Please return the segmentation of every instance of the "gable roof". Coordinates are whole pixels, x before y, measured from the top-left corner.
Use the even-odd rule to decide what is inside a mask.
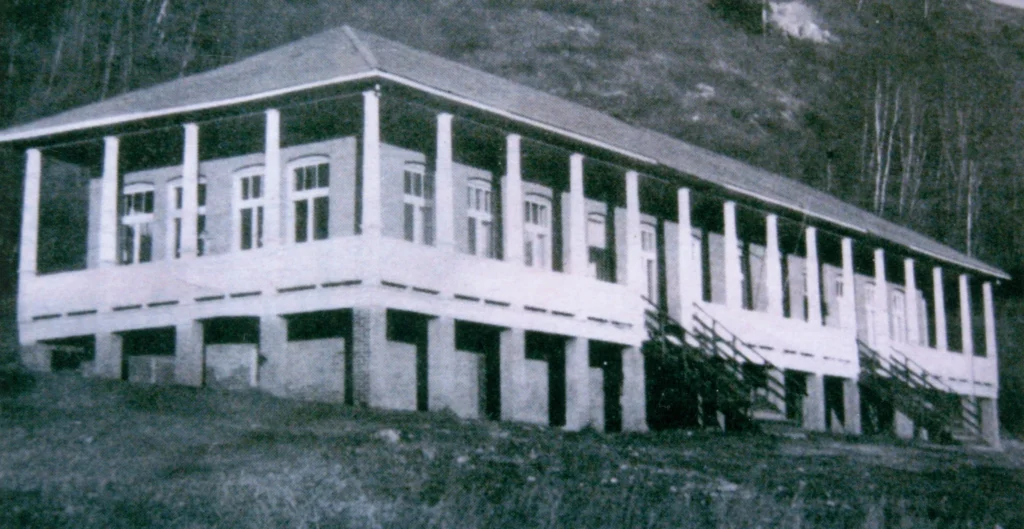
[[[348,26],[324,32],[212,70],[132,92],[0,131],[0,143],[22,140],[210,108],[216,108],[361,79],[382,77],[561,134],[649,163],[658,164],[729,190],[910,248],[915,252],[995,277],[1009,279],[1004,271],[964,254],[912,230],[902,227],[801,183],[651,130],[635,127],[603,113],[560,98]]]

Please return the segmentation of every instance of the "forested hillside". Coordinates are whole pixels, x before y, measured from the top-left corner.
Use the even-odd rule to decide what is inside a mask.
[[[362,0],[6,0],[0,3],[0,125],[12,124],[210,68],[337,25],[352,25],[608,112],[628,122],[664,132],[806,182],[1019,274],[1024,250],[1024,12],[978,0],[813,0],[778,4],[756,0]],[[10,291],[15,272],[21,160],[16,152],[2,151],[0,202],[1,288]],[[1019,385],[1020,357],[1007,327],[1004,351],[1007,388]],[[1012,285],[1002,285],[1004,315],[1011,320],[1018,317]]]

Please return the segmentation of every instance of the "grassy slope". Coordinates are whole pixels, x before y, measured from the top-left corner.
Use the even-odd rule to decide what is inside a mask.
[[[29,392],[0,399],[0,527],[618,527],[942,527],[1020,526],[1019,499],[1024,492],[1024,451],[1017,445],[1006,454],[866,443],[850,444],[828,437],[800,440],[693,433],[605,436],[592,433],[568,434],[525,426],[460,421],[446,415],[382,412],[280,400],[265,395],[176,388],[150,388],[64,376],[44,376]]]

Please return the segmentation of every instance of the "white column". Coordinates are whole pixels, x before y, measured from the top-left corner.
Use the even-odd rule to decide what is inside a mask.
[[[699,272],[699,264],[695,259],[692,250],[691,196],[689,188],[678,188],[677,193],[678,221],[677,241],[678,255],[679,296],[681,309],[679,319],[684,328],[690,329],[693,315],[693,303],[699,299],[697,276]]]
[[[198,321],[190,320],[176,325],[175,346],[175,382],[179,384],[198,387],[203,385],[204,372],[204,339],[203,324]]]
[[[884,250],[877,248],[874,251],[874,263],[875,281],[874,298],[873,302],[875,307],[875,332],[876,346],[879,351],[887,351],[890,338],[889,330],[888,285],[886,277]]]
[[[500,415],[502,420],[519,420],[523,417],[524,399],[522,393],[526,381],[525,364],[525,333],[523,329],[511,328],[502,331],[500,335],[499,357],[500,369]]]
[[[181,239],[180,254],[181,258],[188,258],[197,256],[197,227],[199,154],[198,150],[199,134],[199,127],[193,123],[184,124],[185,143],[183,159],[182,198],[183,196],[181,223]]]
[[[907,335],[906,337],[907,343],[914,345],[919,345],[921,334],[917,299],[917,291],[915,265],[914,259],[908,258],[904,258],[904,265],[905,287],[905,315]]]
[[[569,246],[568,250],[569,258],[568,272],[574,275],[582,276],[588,274],[588,257],[586,235],[586,225],[587,221],[585,207],[584,181],[583,166],[584,158],[582,154],[574,153],[570,157],[569,222]]]
[[[986,356],[994,362],[997,357],[998,352],[997,345],[995,315],[992,288],[992,283],[989,281],[985,281],[982,286],[985,338],[985,348]]]
[[[117,262],[117,235],[119,223],[118,212],[119,188],[119,138],[111,136],[104,137],[104,155],[102,172],[100,210],[99,251],[98,249],[100,267],[116,266]]]
[[[805,231],[805,289],[808,301],[807,322],[812,325],[822,326],[820,273],[816,232],[816,227],[807,227]]]
[[[519,135],[511,134],[506,137],[506,176],[501,180],[502,202],[503,257],[505,261],[523,265],[523,208],[521,162],[521,139]]]
[[[21,277],[35,276],[37,269],[37,260],[40,190],[40,186],[42,174],[42,160],[41,151],[37,149],[27,149],[26,154],[26,159],[24,193],[24,202],[22,214],[21,237],[19,256],[19,273]]]
[[[368,90],[363,92],[363,125],[362,150],[363,154],[362,165],[361,234],[373,237],[380,237],[382,228],[381,197],[381,163],[379,93],[375,90]]]
[[[453,318],[445,316],[440,316],[427,321],[427,364],[428,409],[435,411],[440,411],[447,408],[465,418],[465,410],[460,409],[455,394],[455,388],[459,382],[455,378],[457,374],[455,363],[455,322]]]
[[[856,305],[853,242],[851,238],[845,237],[841,241],[842,253],[842,273],[843,295],[841,309],[841,327],[856,331],[857,327],[856,316],[857,318]]]
[[[644,432],[648,430],[646,411],[646,389],[644,357],[639,347],[625,347],[622,352],[622,391],[620,399],[622,418],[622,430],[626,432]]]
[[[275,109],[268,109],[265,113],[265,171],[263,191],[264,195],[264,219],[263,244],[266,248],[279,245],[282,239],[281,226],[282,209],[281,202],[281,185],[282,175],[281,152],[280,119],[280,112]]]
[[[962,342],[962,352],[966,355],[973,355],[974,349],[970,296],[969,289],[969,277],[965,274],[959,274],[959,281],[960,318]]]
[[[806,394],[803,401],[803,428],[812,431],[825,431],[827,424],[826,406],[824,384],[824,375],[813,373],[809,373],[806,377]]]
[[[565,360],[565,421],[565,429],[571,431],[577,431],[587,426],[590,418],[590,388],[589,339],[581,337],[571,337],[566,339],[564,348]]]
[[[778,217],[774,214],[767,214],[766,219],[766,238],[765,261],[767,305],[767,314],[781,318],[784,314],[783,302],[784,298],[781,259],[778,234]]]
[[[627,284],[629,289],[636,294],[646,294],[643,287],[644,283],[644,273],[641,262],[642,243],[641,238],[641,220],[639,190],[639,174],[635,171],[626,171],[626,226]]]
[[[742,285],[740,256],[739,251],[736,218],[736,204],[732,201],[725,201],[724,206],[724,266],[726,306],[739,311],[742,307]]]
[[[936,341],[935,348],[941,350],[948,350],[947,323],[946,316],[943,277],[943,271],[941,267],[934,267],[932,271],[933,279],[933,290],[935,333]]]
[[[435,168],[435,206],[434,210],[436,233],[436,243],[439,248],[446,250],[454,250],[455,245],[454,222],[453,146],[452,131],[453,115],[448,113],[442,113],[437,116],[437,128]]]

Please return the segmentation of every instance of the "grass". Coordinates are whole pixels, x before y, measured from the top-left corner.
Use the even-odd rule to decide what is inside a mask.
[[[591,432],[567,433],[522,425],[462,421],[450,415],[374,411],[329,404],[288,401],[257,393],[146,387],[60,375],[40,375],[30,384],[0,395],[0,527],[115,528],[119,527],[246,528],[285,527],[708,527],[1020,527],[1019,499],[1024,491],[1024,448],[1013,444],[1006,453],[910,445],[898,446],[878,440],[851,441],[825,436],[801,440],[764,436],[734,436],[700,432],[671,432],[642,435],[604,435]]]

